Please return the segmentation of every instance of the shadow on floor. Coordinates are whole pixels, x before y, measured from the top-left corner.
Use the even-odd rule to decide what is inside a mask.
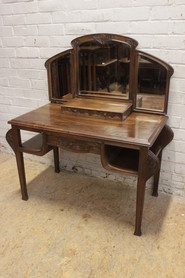
[[[61,173],[56,174],[51,166],[46,169],[28,183],[28,190],[29,198],[34,199],[38,202],[44,201],[50,204],[56,203],[56,207],[60,206],[60,210],[63,211],[73,209],[75,212],[80,213],[85,220],[92,217],[98,217],[104,221],[107,219],[111,220],[113,225],[117,224],[134,229],[135,217],[136,195],[136,188],[121,183],[93,177],[85,176],[74,173],[62,171]],[[170,203],[171,196],[162,194],[157,198],[151,196],[147,189],[144,208],[142,228],[143,233],[160,233],[161,228]]]

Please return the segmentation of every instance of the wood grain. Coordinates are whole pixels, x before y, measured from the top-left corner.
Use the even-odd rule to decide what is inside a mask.
[[[57,134],[64,134],[86,138],[101,140],[105,142],[109,142],[116,143],[121,146],[122,145],[127,144],[139,146],[145,146],[149,147],[152,145],[167,121],[167,116],[152,114],[146,114],[139,112],[132,112],[124,122],[118,121],[98,119],[90,116],[84,117],[80,115],[74,115],[73,113],[66,115],[61,112],[61,104],[53,104],[51,103],[9,121],[8,123],[23,129],[28,129],[33,131],[37,131],[41,130],[47,132],[54,132]]]

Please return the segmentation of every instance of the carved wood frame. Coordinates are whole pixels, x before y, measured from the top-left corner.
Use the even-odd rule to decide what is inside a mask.
[[[45,66],[47,70],[48,87],[49,95],[49,99],[51,102],[60,103],[62,102],[62,100],[61,98],[57,98],[53,96],[52,81],[52,77],[51,66],[53,62],[58,60],[66,55],[70,54],[70,63],[71,81],[71,85],[72,91],[74,90],[73,79],[73,71],[74,73],[73,64],[73,49],[69,49],[54,56],[50,58],[45,62]]]
[[[139,111],[158,114],[167,114],[168,100],[169,95],[169,91],[170,79],[174,72],[174,71],[173,67],[164,61],[152,55],[145,52],[136,50],[136,54],[135,61],[136,61],[135,66],[135,71],[134,88],[135,86],[134,92],[133,105],[134,111]],[[139,56],[144,56],[142,57],[147,58],[157,63],[166,69],[167,74],[166,77],[166,81],[165,96],[164,107],[163,111],[155,110],[148,110],[144,108],[140,108],[136,106],[137,94],[138,78],[139,60]]]
[[[170,78],[173,74],[174,70],[169,64],[154,56],[144,52],[136,50],[138,43],[137,41],[131,38],[124,36],[115,34],[101,33],[92,34],[79,37],[71,41],[72,49],[67,50],[56,55],[50,58],[46,61],[45,66],[47,70],[48,79],[49,101],[57,103],[61,103],[64,101],[62,98],[58,98],[54,97],[52,86],[52,81],[51,64],[66,55],[70,54],[70,70],[71,74],[70,78],[71,82],[71,91],[73,99],[79,95],[79,65],[78,67],[79,61],[78,54],[80,45],[85,42],[96,41],[103,45],[108,42],[113,41],[127,44],[130,48],[130,62],[129,95],[129,99],[124,99],[120,97],[120,100],[125,101],[132,101],[133,105],[133,110],[142,112],[160,114],[166,114],[167,112],[168,100],[169,92]],[[164,108],[163,111],[155,110],[149,110],[142,108],[136,106],[137,91],[138,81],[138,61],[139,55],[150,59],[159,64],[166,69],[167,73]],[[106,94],[105,99],[114,99],[113,95],[107,96]],[[115,98],[119,101],[119,96]]]
[[[74,93],[73,97],[75,97],[79,95],[79,90],[80,92],[79,85],[79,60],[78,56],[80,45],[83,43],[92,41],[96,41],[103,45],[104,44],[111,41],[121,43],[128,44],[126,45],[130,47],[130,64],[129,85],[129,100],[133,101],[134,93],[134,77],[135,57],[135,48],[137,47],[138,43],[137,41],[131,38],[119,35],[114,34],[100,33],[96,33],[98,34],[93,34],[80,37],[76,38],[77,39],[72,40],[71,44],[74,50]],[[107,100],[110,96],[106,96]],[[124,101],[128,101],[125,98]],[[112,95],[111,98],[113,98]],[[122,99],[121,96],[120,99]]]

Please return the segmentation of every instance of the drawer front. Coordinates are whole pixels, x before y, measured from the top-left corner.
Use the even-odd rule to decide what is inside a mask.
[[[96,142],[86,142],[88,141],[73,138],[69,138],[58,136],[48,135],[47,138],[47,144],[53,146],[57,146],[68,151],[70,151],[82,153],[91,153],[100,154],[100,148],[101,144]]]

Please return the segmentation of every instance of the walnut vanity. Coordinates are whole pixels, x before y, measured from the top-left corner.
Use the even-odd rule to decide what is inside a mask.
[[[59,172],[59,156],[58,147],[75,152],[99,154],[103,166],[106,170],[138,176],[136,203],[135,235],[141,235],[141,227],[146,181],[154,175],[153,196],[157,196],[162,154],[163,149],[173,138],[173,133],[170,127],[166,124],[168,117],[166,117],[170,78],[173,73],[172,67],[163,61],[146,53],[136,50],[137,42],[130,38],[112,34],[93,34],[73,39],[72,48],[56,55],[47,60],[45,65],[47,69],[48,78],[49,96],[50,103],[35,110],[9,121],[12,127],[7,133],[6,137],[16,156],[22,196],[23,201],[28,199],[23,156],[24,152],[41,156],[52,150],[54,155],[55,172]],[[21,141],[21,130],[26,130],[36,132],[36,136],[25,142]]]

